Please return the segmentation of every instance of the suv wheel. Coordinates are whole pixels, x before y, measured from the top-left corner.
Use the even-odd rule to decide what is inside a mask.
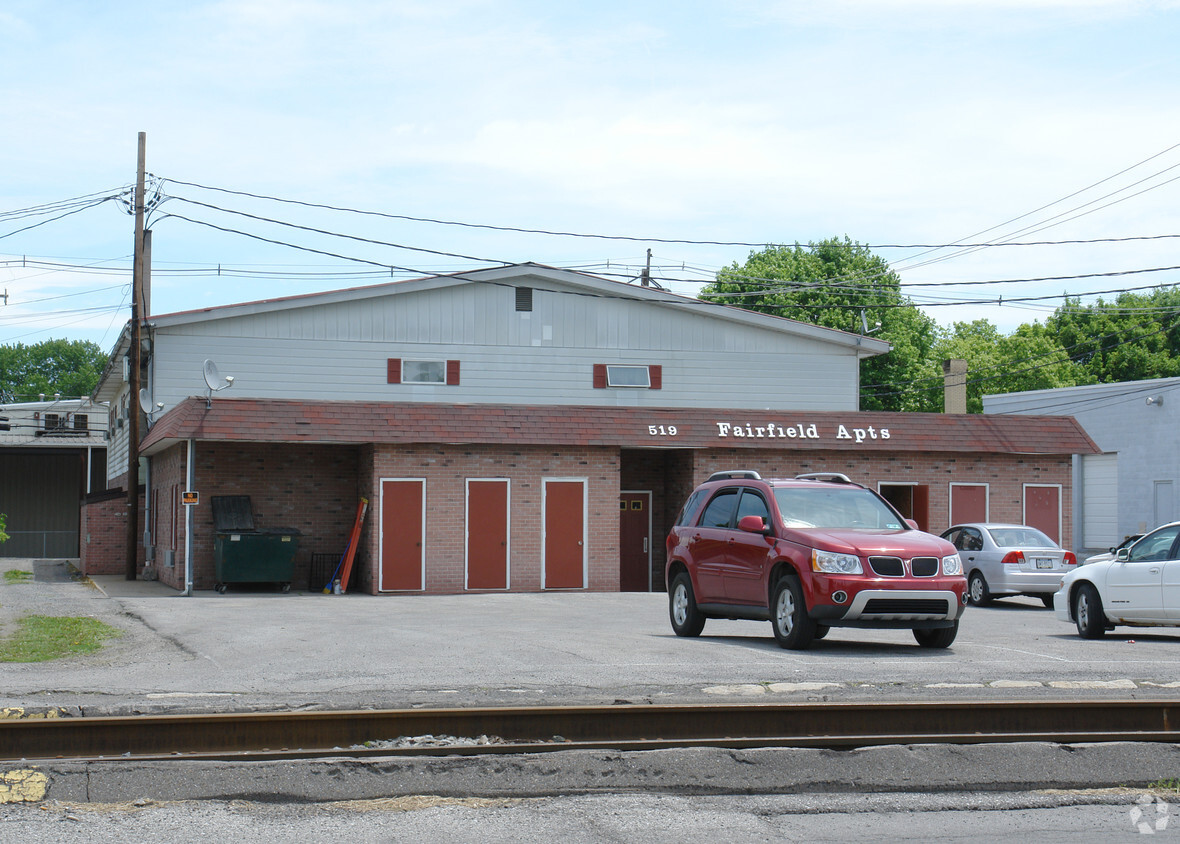
[[[775,637],[781,647],[788,649],[799,650],[808,649],[817,632],[817,625],[808,615],[800,584],[797,578],[788,576],[780,579],[774,589],[771,605],[771,620]]]
[[[925,648],[948,648],[956,638],[958,627],[957,619],[953,626],[948,628],[922,629],[914,629],[913,634],[918,644]]]
[[[673,580],[669,596],[669,612],[671,624],[676,635],[686,637],[696,637],[701,633],[706,620],[697,607],[694,596],[690,577],[687,572],[681,572]]]

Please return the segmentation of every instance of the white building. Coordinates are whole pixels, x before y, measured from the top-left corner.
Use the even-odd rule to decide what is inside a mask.
[[[108,406],[85,399],[51,399],[34,402],[0,405],[0,513],[6,514],[9,541],[0,544],[0,556],[70,558],[79,557],[79,509],[82,497],[105,490]]]

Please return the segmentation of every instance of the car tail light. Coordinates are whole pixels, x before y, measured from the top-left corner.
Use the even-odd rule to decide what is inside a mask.
[[[1077,560],[1076,555],[1072,552],[1066,550],[1064,557],[1064,565],[1077,565]]]
[[[1022,551],[1009,551],[1000,562],[1004,564],[1014,564],[1018,565],[1024,563],[1024,556]]]

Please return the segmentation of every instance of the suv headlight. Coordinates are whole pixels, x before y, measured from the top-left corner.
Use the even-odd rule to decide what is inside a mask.
[[[840,574],[863,574],[860,558],[854,555],[836,553],[812,549],[812,567],[813,571]]]
[[[961,559],[958,554],[953,554],[942,559],[942,566],[944,575],[961,575],[963,571]]]

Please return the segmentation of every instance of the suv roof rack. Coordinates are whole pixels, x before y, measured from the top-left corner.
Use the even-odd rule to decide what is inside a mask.
[[[756,480],[761,480],[761,476],[757,471],[751,470],[727,470],[723,471],[715,472],[708,477],[708,482],[719,480],[745,479]]]
[[[844,474],[836,472],[815,472],[795,475],[795,479],[805,479],[841,483],[859,486]]]

